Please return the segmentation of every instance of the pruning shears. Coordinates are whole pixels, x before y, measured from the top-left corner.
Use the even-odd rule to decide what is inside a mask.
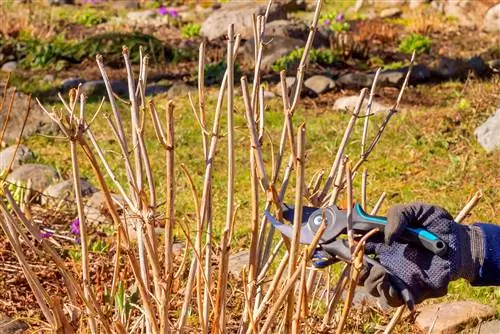
[[[316,233],[325,219],[326,228],[319,240],[317,248],[312,256],[313,265],[318,268],[323,268],[339,261],[351,262],[351,252],[345,238],[339,238],[347,233],[347,211],[339,209],[336,205],[323,208],[319,208],[303,206],[302,211],[302,223],[299,242],[303,244],[311,244]],[[441,256],[447,253],[447,245],[437,236],[428,230],[421,228],[406,227],[405,231],[398,237],[398,241],[413,244],[422,248],[422,251],[428,251]],[[352,211],[352,230],[357,235],[362,235],[377,227],[382,233],[387,223],[387,217],[368,215],[357,202]],[[384,268],[389,274],[393,283],[399,290],[403,299],[411,309],[414,305],[413,298],[403,282],[397,277]],[[266,209],[265,215],[272,225],[284,235],[291,239],[293,235],[293,226],[279,221]],[[284,220],[292,223],[295,215],[295,207],[283,204],[282,211]],[[375,266],[384,267],[376,260],[364,255],[363,261],[366,266]]]

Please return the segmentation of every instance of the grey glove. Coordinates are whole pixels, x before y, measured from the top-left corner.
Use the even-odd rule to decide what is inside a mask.
[[[484,258],[482,231],[478,227],[462,225],[455,222],[448,212],[439,207],[421,203],[413,203],[409,205],[397,205],[390,208],[388,212],[388,223],[385,229],[384,237],[371,238],[364,249],[367,254],[375,254],[377,260],[393,274],[397,276],[404,282],[415,299],[417,304],[428,298],[445,296],[449,282],[461,278],[473,281]],[[381,297],[391,306],[396,307],[404,304],[398,292],[391,282],[385,271],[375,267],[365,269],[361,276],[360,282],[374,297]],[[448,252],[442,256],[436,255],[423,248],[399,241],[398,237],[406,226],[425,228],[440,237],[448,246]]]

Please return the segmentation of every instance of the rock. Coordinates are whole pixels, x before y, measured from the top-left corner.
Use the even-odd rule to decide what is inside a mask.
[[[500,72],[500,59],[496,59],[488,61],[488,65],[494,73],[495,72]]]
[[[476,16],[473,6],[476,4],[471,4],[469,0],[459,0],[457,1],[446,1],[443,8],[444,13],[446,16],[453,17],[457,19],[460,26],[472,28],[476,27],[476,23],[480,22]]]
[[[309,34],[310,28],[305,22],[301,21],[280,20],[276,20],[266,24],[266,34],[270,36],[283,36],[292,38],[297,39],[302,41],[302,47],[304,46],[306,41]],[[319,27],[319,31],[315,34],[315,38],[313,42],[313,46],[317,48],[324,46],[329,46],[329,36],[331,32],[329,29],[322,29],[325,27]]]
[[[103,223],[111,223],[112,221],[106,206],[104,193],[101,191],[99,191],[92,194],[92,195],[88,200],[84,207],[84,214],[86,217],[88,222],[93,225],[99,225]],[[116,194],[111,194],[112,198],[118,203],[123,202],[123,196]]]
[[[387,8],[382,10],[379,15],[381,19],[382,18],[396,18],[401,16],[402,12],[403,11],[399,8],[395,7],[393,8]]]
[[[15,61],[10,61],[6,62],[2,65],[1,70],[4,72],[12,72],[16,70],[17,66],[17,62]]]
[[[277,97],[275,96],[277,95],[272,92],[268,91],[264,91],[264,99],[271,99]]]
[[[399,69],[383,71],[380,74],[378,80],[378,84],[382,86],[395,86],[400,87],[404,80],[407,74],[409,67],[403,67]],[[431,77],[431,72],[425,65],[421,64],[416,64],[412,69],[409,80],[409,85],[413,85],[430,82]]]
[[[70,5],[74,4],[74,0],[47,0],[47,3],[50,5]]]
[[[67,180],[48,186],[43,192],[46,197],[42,197],[41,203],[44,205],[49,203],[58,204],[62,199],[73,200],[75,199],[74,191],[73,180]],[[80,184],[82,196],[86,197],[89,196],[97,191],[90,183],[83,179],[80,179]]]
[[[497,5],[492,6],[486,13],[484,17],[483,24],[483,29],[489,32],[499,32],[500,30],[500,4],[495,4]]]
[[[474,332],[476,333],[481,334],[496,334],[500,333],[500,320],[493,320],[480,324],[478,327],[479,330]]]
[[[189,92],[193,92],[196,90],[195,87],[188,85],[184,83],[175,83],[168,89],[167,93],[167,97],[170,99],[177,98],[186,98]]]
[[[25,161],[29,159],[33,159],[34,155],[32,151],[27,147],[23,145],[19,145],[16,152],[16,145],[8,147],[0,152],[0,174],[7,168],[15,152],[15,157],[12,164],[11,168],[14,169],[18,167]]]
[[[154,18],[157,14],[155,10],[154,9],[150,9],[150,10],[128,12],[127,15],[127,19],[136,23],[144,23],[149,19]]]
[[[296,77],[286,77],[285,81],[287,85],[287,92],[289,96],[291,92],[295,92],[296,86]],[[282,92],[281,83],[278,83],[275,88],[275,93],[276,91],[277,95],[281,97],[282,96]]]
[[[107,95],[105,84],[103,80],[95,80],[93,81],[88,81],[83,84],[80,89],[84,93],[88,96],[98,95],[103,96]],[[128,84],[124,81],[120,81],[116,80],[111,82],[111,86],[114,93],[121,96],[126,97],[128,96]]]
[[[370,87],[372,84],[374,78],[374,74],[360,73],[348,73],[346,74],[341,76],[337,81],[340,85],[350,88]]]
[[[28,325],[22,321],[13,319],[7,316],[0,312],[0,333],[5,334],[21,334],[28,330]]]
[[[427,0],[409,0],[409,8],[411,9],[415,9],[428,2]]]
[[[476,56],[471,58],[467,61],[467,65],[471,71],[472,70],[478,77],[485,77],[490,75],[492,71],[491,69],[480,56]]]
[[[331,78],[321,75],[314,75],[306,80],[304,83],[305,87],[306,87],[311,90],[315,93],[319,95],[324,93],[334,88],[335,87],[335,83]]]
[[[41,79],[45,82],[50,83],[54,81],[55,80],[55,76],[51,74],[47,74]]]
[[[289,37],[281,36],[270,36],[268,35],[264,37],[264,41],[270,41],[270,43],[265,46],[263,50],[263,54],[261,62],[261,67],[269,69],[274,62],[280,58],[287,55],[294,50],[303,46],[304,44],[303,40],[294,39]],[[253,37],[247,41],[243,49],[243,53],[246,59],[250,61],[254,59],[254,41]]]
[[[112,1],[111,3],[111,7],[115,9],[138,9],[139,7],[139,2],[135,0],[122,0],[120,1]]]
[[[73,88],[77,88],[79,84],[83,84],[87,81],[86,80],[79,78],[68,78],[62,81],[60,89],[65,92],[68,91]]]
[[[145,93],[147,96],[156,95],[166,93],[168,92],[169,88],[167,85],[157,84],[151,84],[147,85]]]
[[[338,99],[334,102],[333,110],[341,110],[346,111],[353,112],[360,96],[354,95],[352,96],[345,96]],[[372,108],[371,113],[375,114],[387,111],[391,108],[379,103],[374,100],[372,102]],[[365,97],[360,114],[364,114],[367,104],[367,100]]]
[[[172,246],[172,249],[173,255],[177,257],[182,255],[184,250],[184,244],[178,242],[174,242]]]
[[[239,252],[235,254],[231,254],[229,257],[229,262],[228,264],[229,272],[233,275],[240,278],[241,272],[245,266],[248,266],[249,260],[249,252],[248,250],[244,250]]]
[[[232,2],[224,4],[219,10],[213,12],[202,24],[200,31],[201,35],[211,40],[227,35],[228,25],[230,24],[234,24],[235,34],[241,34],[242,39],[247,39],[253,36],[252,14],[261,15],[265,13],[267,5],[265,3],[243,2]],[[273,4],[270,9],[268,18],[268,22],[286,18],[286,13],[279,4]]]
[[[415,323],[420,330],[424,332],[428,332],[435,320],[434,328],[432,333],[437,334],[448,334],[456,333],[465,326],[470,325],[484,319],[493,318],[496,314],[496,310],[490,306],[471,301],[460,301],[456,302],[428,305],[421,308],[416,318]]]
[[[58,133],[59,128],[45,112],[40,109],[36,102],[32,100],[31,105],[31,110],[23,132],[23,137],[27,137],[35,133],[50,134]],[[15,140],[18,136],[28,108],[28,96],[20,92],[16,92],[12,109],[10,115],[10,119],[3,139],[5,143]],[[4,124],[7,115],[6,108],[4,108],[4,112],[0,113],[0,124]],[[11,87],[7,92],[7,96],[9,100],[13,90]],[[3,88],[0,84],[0,101],[3,97]]]
[[[15,183],[20,182],[23,186],[27,185],[29,179],[31,179],[31,188],[36,192],[43,193],[44,189],[45,189],[59,179],[59,177],[55,169],[49,166],[40,164],[24,164],[13,170],[7,177],[7,181],[11,183]],[[33,193],[33,197],[36,197],[37,193]]]
[[[454,59],[446,57],[441,57],[437,66],[435,70],[437,75],[443,80],[458,79],[463,80],[467,78],[469,70],[468,64],[464,61],[460,59]]]
[[[493,150],[500,149],[500,109],[497,109],[496,113],[487,120],[480,126],[474,132],[480,145],[488,152],[492,152]]]

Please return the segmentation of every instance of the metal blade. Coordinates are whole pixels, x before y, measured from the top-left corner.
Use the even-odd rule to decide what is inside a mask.
[[[276,219],[268,210],[265,210],[265,214],[266,218],[270,221],[272,225],[276,228],[284,235],[291,239],[293,238],[293,227],[285,224]],[[307,224],[302,224],[300,234],[300,238],[299,242],[302,244],[311,244],[314,236],[307,226]]]

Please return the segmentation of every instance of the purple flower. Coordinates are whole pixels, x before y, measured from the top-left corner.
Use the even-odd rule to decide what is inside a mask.
[[[341,12],[336,16],[335,21],[338,22],[342,22],[344,19],[344,14],[345,13]]]
[[[70,228],[70,233],[71,233],[79,237],[80,235],[80,223],[79,218],[77,218],[71,223]]]
[[[174,18],[178,17],[178,12],[177,10],[172,8],[168,8],[167,10],[167,14],[172,17]]]
[[[157,10],[158,14],[162,16],[164,16],[168,14],[168,11],[166,7],[162,5],[163,6],[160,6]]]
[[[329,19],[325,19],[324,21],[324,25],[327,26],[329,26],[331,24],[331,20]]]
[[[45,239],[51,237],[53,234],[53,232],[49,232],[48,231],[40,233],[40,237],[43,239]]]

